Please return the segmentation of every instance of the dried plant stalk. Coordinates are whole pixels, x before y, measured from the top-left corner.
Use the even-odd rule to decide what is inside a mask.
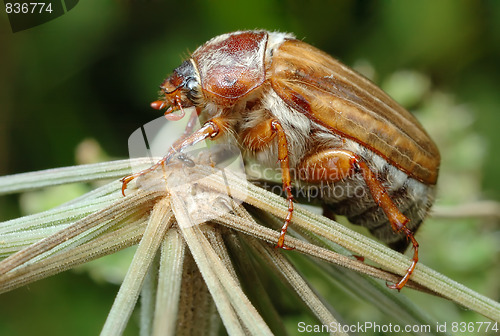
[[[0,262],[0,291],[6,291],[138,243],[139,247],[102,331],[102,335],[115,335],[124,330],[142,288],[143,308],[141,327],[143,334],[196,334],[196,327],[204,326],[208,335],[217,334],[221,319],[230,334],[270,335],[272,331],[284,329],[270,299],[265,297],[258,309],[269,313],[265,320],[271,320],[272,330],[267,324],[243,289],[248,287],[246,277],[242,277],[241,265],[250,265],[244,258],[253,253],[266,261],[288,282],[323,324],[336,321],[332,313],[312,291],[285,257],[300,253],[389,281],[395,281],[407,270],[409,259],[372,240],[326,218],[310,213],[298,205],[295,210],[291,230],[286,239],[286,245],[296,249],[292,252],[276,251],[273,247],[280,233],[261,224],[280,225],[288,207],[284,200],[247,182],[236,174],[200,164],[192,168],[169,166],[164,171],[151,173],[138,179],[127,190],[127,198],[120,195],[120,184],[115,181],[48,212],[10,221],[0,227],[8,239],[0,252],[10,256]],[[414,287],[437,293],[495,320],[500,321],[499,304],[419,264],[412,278]],[[0,185],[11,191],[29,189],[31,184],[37,186],[87,180],[80,175],[93,169],[91,176],[100,178],[123,174],[123,161],[115,163],[49,171],[17,176],[11,181],[0,177]],[[379,303],[387,301],[423,323],[426,319],[413,309],[380,290],[372,297]],[[359,261],[352,257],[353,252],[379,264],[384,270]],[[293,237],[294,231],[300,232],[310,241]],[[235,248],[247,250],[242,256],[235,256]],[[346,282],[350,275],[359,280],[359,274],[341,275]],[[248,277],[256,277],[255,273],[247,272]],[[39,237],[43,239],[29,246]],[[338,249],[334,243],[344,247]]]

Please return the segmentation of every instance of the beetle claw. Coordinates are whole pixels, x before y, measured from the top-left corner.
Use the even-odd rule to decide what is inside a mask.
[[[284,244],[284,240],[286,233],[286,229],[284,233],[283,230],[281,234],[275,247],[276,248],[280,248],[286,250],[293,250],[296,248],[285,246]]]

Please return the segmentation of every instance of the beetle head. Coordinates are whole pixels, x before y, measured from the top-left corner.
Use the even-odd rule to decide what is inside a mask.
[[[165,115],[168,120],[180,120],[184,115],[184,108],[202,104],[211,104],[221,109],[229,108],[235,105],[251,92],[261,86],[265,80],[265,54],[268,37],[268,33],[264,31],[240,31],[215,37],[200,47],[192,54],[191,58],[180,65],[161,85],[161,99],[152,103],[151,106],[156,109],[166,109]],[[181,113],[171,114],[177,111]]]
[[[169,120],[180,120],[184,115],[184,108],[195,106],[193,101],[199,86],[198,80],[196,79],[194,65],[188,60],[187,60],[174,70],[173,74],[166,79],[160,86],[161,92],[161,99],[151,103],[152,108],[160,110],[166,108],[165,117]],[[180,114],[172,114],[176,112],[180,110]]]

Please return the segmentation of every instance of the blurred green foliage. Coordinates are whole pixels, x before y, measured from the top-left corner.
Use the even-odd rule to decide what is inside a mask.
[[[374,82],[386,84],[387,89],[397,95],[399,82],[390,75],[405,68],[418,73],[416,80],[430,81],[422,90],[420,102],[409,96],[407,106],[413,110],[427,110],[425,104],[430,104],[432,112],[420,115],[441,148],[443,163],[441,181],[453,184],[453,197],[462,190],[467,194],[455,201],[469,201],[484,198],[500,200],[500,139],[498,110],[500,106],[500,1],[451,0],[361,1],[338,0],[334,1],[256,0],[251,2],[233,1],[130,1],[126,2],[86,0],[64,15],[48,23],[13,34],[5,13],[0,14],[0,160],[0,175],[10,174],[75,164],[75,148],[87,138],[96,139],[110,157],[124,158],[128,155],[127,138],[134,130],[159,115],[149,107],[149,102],[156,99],[159,84],[195,48],[213,36],[235,30],[259,28],[292,32],[298,37],[351,65],[361,61],[370,64],[375,73]],[[105,289],[81,279],[82,275],[64,275],[3,295],[0,299],[0,335],[13,335],[49,332],[53,335],[79,334],[92,334],[82,326],[90,323],[96,331],[101,327],[116,289],[110,285],[105,295],[99,294]],[[463,229],[486,235],[499,227],[483,226],[478,222],[463,221],[459,223],[430,221],[439,231],[424,237],[440,235],[434,245],[445,244],[436,254],[440,260],[430,266],[451,272],[469,272],[475,289],[495,299],[499,299],[498,284],[481,283],[483,270],[498,264],[498,247],[489,253],[481,249],[482,244],[470,244],[455,237]],[[15,198],[4,197],[0,201],[0,219],[4,220],[20,214]],[[461,259],[450,261],[463,246],[471,246],[470,253],[479,253],[483,263]],[[66,314],[68,319],[57,320],[58,325],[36,322],[40,320],[51,321],[52,314]],[[460,185],[453,179],[442,174],[461,170]],[[463,319],[459,313],[452,312],[449,318]],[[448,107],[463,106],[468,112],[463,116],[460,109]],[[472,194],[467,185],[480,186]],[[440,192],[446,203],[454,199]],[[99,313],[90,307],[91,301],[100,308]],[[32,321],[31,333],[28,325],[21,325],[25,320]],[[433,304],[441,308],[440,300],[432,299]],[[79,316],[85,323],[70,320]],[[424,302],[430,296],[419,296]],[[462,121],[467,125],[454,127]],[[428,257],[423,246],[422,255]]]

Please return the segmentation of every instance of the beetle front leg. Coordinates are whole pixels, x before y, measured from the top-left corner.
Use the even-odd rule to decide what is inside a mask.
[[[289,224],[292,218],[294,209],[291,181],[288,146],[285,133],[279,121],[275,119],[269,119],[258,124],[254,127],[246,131],[243,136],[244,142],[251,150],[256,151],[263,149],[265,147],[276,137],[278,141],[278,158],[281,167],[283,188],[287,194],[288,210],[276,247],[286,249],[292,249],[284,246],[284,241]]]
[[[418,243],[414,237],[413,232],[405,226],[409,220],[406,216],[402,214],[388,194],[387,191],[368,166],[359,156],[349,151],[337,149],[328,149],[309,156],[301,162],[298,168],[301,173],[301,180],[314,183],[325,182],[337,182],[345,178],[357,173],[361,174],[374,200],[383,211],[388,218],[394,232],[404,232],[406,236],[412,243],[414,251],[412,262],[405,275],[397,284],[391,285],[388,287],[399,290],[404,287],[413,272],[418,261]]]
[[[155,170],[161,166],[167,164],[174,155],[183,151],[187,147],[194,145],[199,142],[208,139],[214,139],[219,135],[224,127],[224,120],[221,118],[213,118],[205,123],[202,128],[183,139],[181,137],[180,141],[176,141],[170,148],[167,154],[155,164],[148,168],[139,172],[127,176],[121,179],[122,185],[122,193],[125,197],[125,191],[129,183],[136,178],[146,174]]]

